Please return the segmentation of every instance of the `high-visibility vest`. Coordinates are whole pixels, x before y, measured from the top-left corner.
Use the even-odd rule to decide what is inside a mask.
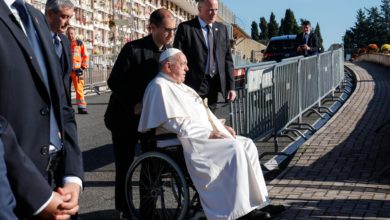
[[[83,69],[89,68],[88,67],[89,57],[87,53],[87,50],[81,40],[73,40],[71,43],[72,61],[73,64],[72,67],[73,70],[82,68]]]

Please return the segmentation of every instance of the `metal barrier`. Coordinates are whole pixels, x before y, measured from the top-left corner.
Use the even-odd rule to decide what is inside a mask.
[[[253,138],[258,138],[257,134],[269,135],[273,130],[272,109],[272,89],[273,91],[272,75],[273,67],[275,62],[259,63],[254,67],[240,67],[235,69],[245,73],[247,83],[246,87],[242,87],[237,90],[237,97],[236,101],[232,102],[230,106],[231,118],[231,122],[234,128],[242,135]],[[246,123],[240,123],[247,118],[252,119]]]
[[[291,131],[305,138],[299,130],[289,128],[291,124],[305,125],[307,130],[314,132],[316,130],[310,125],[304,124],[301,119],[304,113],[310,110],[316,111],[315,108],[321,108],[321,100],[333,92],[338,87],[342,84],[344,77],[343,49],[341,49],[326,52],[315,56],[307,57],[297,57],[285,60],[279,63],[259,63],[247,66],[241,66],[236,68],[236,72],[245,73],[245,85],[239,89],[237,99],[231,103],[231,119],[232,127],[236,130],[238,134],[249,137],[253,139],[259,139],[272,136],[276,137],[287,131]]]
[[[90,60],[90,68],[85,71],[84,73],[84,77],[85,83],[84,88],[86,92],[92,91],[98,94],[100,94],[100,88],[101,86],[105,86],[107,84],[107,80],[111,72],[114,62],[112,55],[108,56],[109,55],[91,55]]]
[[[329,51],[318,55],[319,77],[318,76],[319,93],[319,101],[318,99],[319,105],[321,99],[328,95],[328,92],[333,90],[333,86],[332,65],[332,51]]]
[[[299,109],[299,88],[298,84],[299,80],[298,73],[298,60],[293,61],[278,63],[274,68],[273,80],[274,84],[274,113],[274,126],[275,132],[279,134],[287,127],[289,123],[297,118],[300,114]]]

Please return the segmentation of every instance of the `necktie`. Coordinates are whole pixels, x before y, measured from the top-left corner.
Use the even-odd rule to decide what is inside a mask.
[[[56,34],[53,36],[54,44],[57,56],[60,58],[61,58],[62,54],[62,47],[61,40],[58,34]]]
[[[304,38],[305,40],[305,44],[309,44],[308,43],[309,34],[305,33]]]
[[[44,57],[39,39],[35,29],[31,18],[26,8],[24,0],[16,0],[13,4],[19,15],[25,29],[29,43],[34,53],[36,59],[39,65],[40,72],[44,83],[50,96],[50,89],[48,80],[48,76]],[[61,143],[57,121],[55,117],[53,109],[51,103],[50,110],[50,143],[57,148],[61,148],[62,144]]]
[[[209,57],[208,64],[209,62],[208,70],[208,74],[212,77],[215,75],[216,69],[215,61],[214,56],[214,41],[212,33],[211,26],[210,25],[206,25],[207,30],[208,46],[208,53]]]

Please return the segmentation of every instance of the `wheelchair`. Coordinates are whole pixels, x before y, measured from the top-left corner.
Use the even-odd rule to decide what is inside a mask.
[[[186,168],[182,147],[175,134],[171,134],[155,135],[155,130],[148,135],[146,143],[143,143],[143,153],[134,160],[127,173],[125,194],[128,207],[130,213],[134,219],[147,220],[179,220],[188,219],[195,220],[206,219],[201,207],[199,197]]]

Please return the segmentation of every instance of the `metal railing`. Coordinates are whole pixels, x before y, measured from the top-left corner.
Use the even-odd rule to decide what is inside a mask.
[[[113,57],[113,55],[91,55],[90,58],[90,68],[87,69],[84,73],[84,77],[85,83],[84,88],[86,92],[86,93],[92,91],[98,94],[99,94],[100,90],[100,87],[108,85],[107,84],[107,80],[110,74],[115,61]]]
[[[336,88],[340,86],[344,79],[344,71],[343,50],[341,49],[330,51],[314,56],[293,58],[277,63],[260,63],[247,66],[236,67],[236,71],[240,71],[245,73],[245,85],[239,89],[237,99],[231,103],[231,124],[238,134],[249,137],[256,140],[272,136],[276,137],[286,130],[290,130],[303,137],[299,130],[290,129],[289,126],[296,123],[305,125],[301,119],[304,113],[310,110],[321,108],[321,100],[325,97],[332,94]],[[315,130],[309,124],[307,130]]]

